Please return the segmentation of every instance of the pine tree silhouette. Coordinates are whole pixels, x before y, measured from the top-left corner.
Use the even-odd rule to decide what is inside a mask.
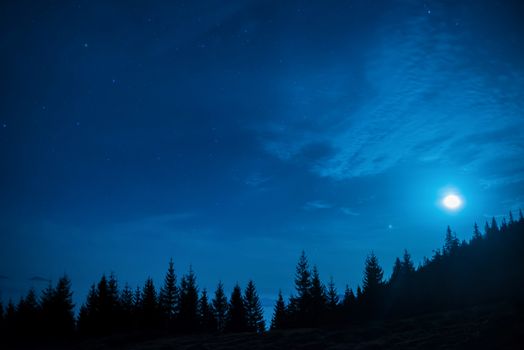
[[[117,279],[115,275],[111,273],[109,280],[104,274],[95,288],[94,284],[90,290],[87,297],[86,303],[81,307],[79,319],[79,328],[86,334],[108,335],[116,331],[121,326],[121,309]]]
[[[73,313],[74,305],[72,299],[71,283],[68,277],[65,275],[59,279],[55,288],[50,285],[43,293],[41,300],[42,316],[42,323],[45,334],[51,337],[67,337],[73,334],[75,326],[74,314]]]
[[[224,288],[222,282],[219,282],[216,289],[214,297],[212,303],[213,311],[217,325],[217,329],[219,332],[223,332],[225,328],[227,312],[228,308],[228,302],[224,292]]]
[[[372,316],[376,311],[380,309],[380,302],[382,301],[383,283],[383,271],[379,264],[378,259],[372,251],[366,259],[364,272],[362,296],[362,306],[367,312],[367,317]]]
[[[505,233],[506,232],[508,228],[507,223],[505,218],[503,218],[501,224],[500,231],[501,233]]]
[[[356,298],[354,293],[352,289],[350,289],[348,285],[346,285],[344,295],[342,302],[342,305],[346,312],[350,311],[354,306],[356,302]]]
[[[362,290],[360,286],[357,286],[356,298],[358,302],[359,301],[362,299],[363,294]]]
[[[164,280],[164,284],[161,289],[159,295],[159,304],[168,329],[173,328],[178,307],[178,289],[176,285],[176,275],[175,273],[173,260],[171,257],[169,264],[167,272]]]
[[[15,326],[19,335],[29,338],[34,338],[39,330],[39,323],[40,309],[34,289],[31,288],[25,297],[20,299],[16,309],[16,324]]]
[[[5,316],[5,334],[8,335],[16,334],[15,321],[16,323],[16,309],[11,299],[9,299],[6,309]]]
[[[228,307],[226,326],[226,331],[231,332],[243,332],[247,331],[248,327],[247,322],[246,311],[242,294],[240,286],[236,284],[233,289],[230,299]]]
[[[20,299],[20,303],[18,303],[17,311],[17,327],[21,335],[28,337],[33,337],[37,335],[39,330],[40,314],[41,310],[36,295],[35,291],[32,287],[27,294],[25,298]]]
[[[276,301],[270,327],[271,330],[276,330],[283,329],[287,327],[287,315],[285,302],[283,298],[281,290],[279,290],[277,301]]]
[[[160,313],[157,296],[156,290],[152,279],[148,278],[145,283],[141,294],[140,321],[142,328],[147,330],[158,328],[159,323],[160,319]]]
[[[312,272],[310,292],[309,294],[311,298],[308,319],[308,323],[313,326],[318,326],[320,322],[326,311],[327,300],[326,291],[325,287],[321,281],[317,267],[314,265]]]
[[[365,264],[364,276],[363,281],[363,294],[371,294],[375,293],[379,290],[382,285],[383,279],[383,271],[379,264],[378,259],[374,253],[375,252],[371,252],[366,259]]]
[[[204,332],[211,332],[216,331],[217,327],[215,318],[213,312],[212,307],[209,302],[206,289],[203,289],[199,302],[198,314],[199,318],[200,330]]]
[[[303,326],[309,324],[311,321],[311,272],[309,268],[309,263],[306,255],[303,250],[296,267],[295,278],[295,287],[297,295],[290,298],[290,304],[288,308],[290,314],[289,316],[294,320],[290,322],[296,326]]]
[[[198,308],[198,288],[196,282],[196,277],[190,265],[188,273],[182,277],[179,294],[179,325],[181,330],[185,332],[192,332],[197,331],[199,327]]]
[[[481,240],[482,239],[482,235],[479,230],[479,228],[476,222],[474,223],[474,227],[472,239],[473,242],[477,242]]]
[[[457,238],[455,233],[450,230],[452,229],[448,226],[446,231],[445,242],[443,249],[443,254],[446,255],[450,255],[456,252],[456,251],[459,246],[459,241]]]
[[[117,279],[115,275],[111,273],[108,280],[107,285],[107,300],[105,301],[106,315],[107,313],[106,319],[110,322],[107,326],[107,330],[111,333],[118,329],[121,326],[120,321],[121,306],[119,297],[120,293],[119,291]]]
[[[265,330],[265,323],[263,317],[263,311],[258,294],[257,293],[255,283],[251,280],[249,280],[244,293],[244,301],[246,313],[247,325],[247,330],[252,332],[263,333]]]
[[[398,282],[402,277],[403,271],[403,267],[401,262],[399,258],[397,257],[395,260],[393,267],[393,271],[390,278],[389,282],[390,284],[394,284]]]
[[[408,251],[405,249],[404,251],[402,265],[404,272],[409,275],[410,274],[414,272],[415,272],[415,266]]]
[[[140,313],[142,306],[142,291],[140,287],[138,285],[135,289],[133,300],[135,312]]]
[[[120,295],[121,314],[120,318],[119,323],[123,329],[128,331],[132,329],[135,323],[135,315],[134,296],[133,292],[128,283],[126,283],[123,288]]]
[[[327,293],[327,301],[328,307],[332,310],[336,309],[339,304],[339,298],[334,281],[332,276],[331,276],[328,284]]]
[[[492,235],[497,235],[500,231],[496,220],[495,217],[493,217],[490,229]]]
[[[97,322],[96,318],[98,315],[98,297],[96,288],[94,284],[91,286],[87,296],[86,301],[81,307],[79,312],[78,323],[78,328],[80,332],[85,335],[88,334],[92,334],[96,333]]]

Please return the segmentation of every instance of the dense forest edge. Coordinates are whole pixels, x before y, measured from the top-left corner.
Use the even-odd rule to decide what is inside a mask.
[[[65,343],[118,335],[141,334],[149,337],[180,336],[189,334],[210,335],[229,333],[251,333],[253,337],[273,331],[307,328],[329,328],[345,326],[361,327],[379,320],[388,321],[432,313],[454,310],[470,306],[503,303],[519,313],[524,312],[524,218],[520,210],[516,219],[511,212],[499,222],[494,218],[486,223],[482,232],[475,222],[470,241],[459,241],[449,226],[446,230],[443,247],[434,251],[432,258],[426,258],[416,267],[407,250],[396,260],[389,279],[384,278],[384,272],[376,256],[372,251],[366,258],[362,283],[354,290],[348,287],[340,294],[332,279],[323,283],[316,266],[311,266],[304,251],[300,256],[294,277],[295,293],[286,299],[280,291],[269,324],[264,321],[261,302],[254,281],[249,281],[243,290],[237,283],[228,299],[221,281],[211,296],[205,289],[199,290],[195,272],[191,269],[181,277],[179,282],[171,259],[162,285],[158,289],[151,278],[146,279],[144,287],[133,289],[127,284],[120,286],[115,275],[103,275],[98,282],[92,285],[86,298],[75,317],[70,278],[62,276],[55,285],[51,284],[38,295],[33,288],[16,303],[10,300],[5,304],[0,302],[0,343],[10,344]]]

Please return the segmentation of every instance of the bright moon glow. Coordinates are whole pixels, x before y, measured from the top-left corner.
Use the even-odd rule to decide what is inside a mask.
[[[451,210],[455,210],[459,208],[461,206],[462,202],[461,198],[458,196],[454,194],[450,194],[443,198],[443,203],[445,207]]]

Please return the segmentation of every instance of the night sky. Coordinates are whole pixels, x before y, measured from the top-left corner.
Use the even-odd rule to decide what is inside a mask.
[[[520,1],[271,1],[103,1],[2,1],[0,6],[1,90],[0,117],[0,298],[17,298],[32,285],[40,290],[65,272],[72,278],[76,304],[81,304],[90,284],[111,271],[134,287],[150,275],[159,286],[172,256],[179,276],[192,264],[200,286],[213,292],[220,278],[228,290],[252,277],[268,307],[281,287],[285,295],[292,293],[295,264],[303,248],[326,281],[332,275],[339,289],[347,283],[354,288],[360,283],[365,256],[373,249],[389,276],[394,258],[407,248],[417,263],[441,246],[448,223],[461,239],[470,237],[473,225],[524,207],[524,4]],[[451,191],[462,197],[463,206],[455,211],[445,210],[440,200]]]

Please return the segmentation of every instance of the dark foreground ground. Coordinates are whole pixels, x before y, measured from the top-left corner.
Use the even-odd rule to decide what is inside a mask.
[[[524,314],[511,305],[498,304],[440,313],[430,314],[394,321],[387,321],[365,326],[346,326],[335,329],[302,329],[270,332],[264,335],[249,334],[201,335],[171,337],[121,336],[116,336],[100,339],[85,340],[74,345],[41,347],[47,349],[121,349],[132,350],[189,349],[343,349],[524,349]]]

